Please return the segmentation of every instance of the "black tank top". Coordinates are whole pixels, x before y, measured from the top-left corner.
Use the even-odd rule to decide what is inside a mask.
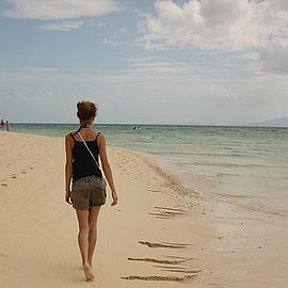
[[[81,142],[76,140],[72,132],[70,134],[74,141],[74,146],[72,151],[73,157],[73,181],[77,180],[77,179],[93,175],[95,175],[99,177],[102,177],[102,173],[101,171],[96,164],[94,160],[85,146],[85,145],[81,140]],[[99,151],[97,143],[97,139],[100,134],[100,131],[96,136],[95,140],[91,141],[86,141],[87,144],[89,148],[93,154],[98,163],[99,163],[98,157],[99,155]]]

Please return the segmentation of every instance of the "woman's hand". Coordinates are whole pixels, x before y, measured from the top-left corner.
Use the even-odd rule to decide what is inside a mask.
[[[118,201],[118,197],[116,191],[112,191],[112,200],[113,200],[111,204],[111,206],[113,206],[117,205]]]
[[[69,189],[67,190],[66,191],[65,196],[65,200],[68,204],[72,205],[71,196],[71,190]]]

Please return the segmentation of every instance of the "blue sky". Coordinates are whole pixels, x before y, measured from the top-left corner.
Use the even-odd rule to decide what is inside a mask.
[[[221,124],[239,124],[261,121],[288,115],[288,2],[284,0],[234,0],[146,1],[118,0],[8,0],[0,2],[0,100],[0,117],[15,122],[64,123],[76,122],[75,109],[78,100],[90,100],[96,102],[99,107],[98,121],[102,123]]]

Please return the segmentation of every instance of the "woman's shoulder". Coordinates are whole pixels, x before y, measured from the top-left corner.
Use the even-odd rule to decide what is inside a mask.
[[[74,135],[75,131],[70,131],[70,132],[66,134],[65,139],[67,142],[74,142],[75,140]]]
[[[104,133],[101,131],[94,130],[98,138],[105,138]]]
[[[72,138],[75,133],[75,131],[71,131],[67,133],[65,137],[66,138]]]
[[[98,132],[97,135],[97,137],[96,137],[98,145],[103,146],[103,145],[106,146],[106,141],[105,136],[102,132]]]

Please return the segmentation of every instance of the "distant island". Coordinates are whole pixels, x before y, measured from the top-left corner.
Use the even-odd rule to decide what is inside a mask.
[[[282,118],[277,118],[261,122],[254,123],[250,123],[246,125],[248,126],[252,126],[265,127],[288,127],[288,117],[280,117]]]

